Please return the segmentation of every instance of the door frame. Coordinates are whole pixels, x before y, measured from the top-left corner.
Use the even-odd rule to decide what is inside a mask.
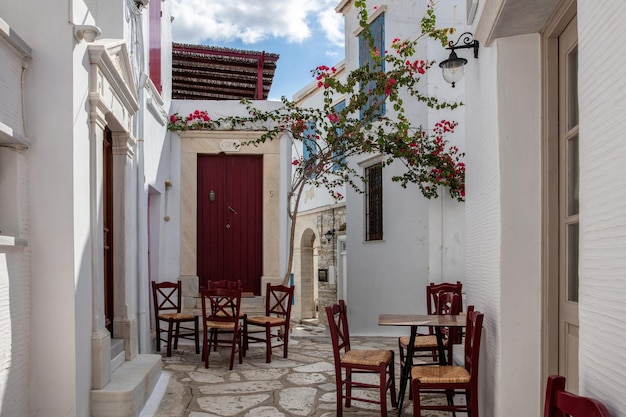
[[[542,355],[541,374],[542,392],[544,392],[548,375],[559,373],[559,272],[560,268],[559,249],[559,157],[559,79],[558,56],[558,38],[577,12],[576,0],[562,0],[547,23],[542,34],[542,81],[543,99],[542,168],[542,295]]]
[[[257,146],[245,146],[240,144],[259,138],[264,132],[231,130],[215,131],[182,131],[177,133],[181,139],[181,178],[180,197],[181,247],[180,278],[192,292],[198,293],[199,281],[197,274],[197,167],[198,154],[216,155],[220,154],[263,155],[263,189],[262,193],[263,221],[263,273],[261,279],[261,290],[263,291],[267,282],[277,283],[282,282],[281,269],[281,261],[286,259],[285,251],[287,224],[284,178],[280,175],[287,170],[287,162],[281,161],[281,140],[277,139],[262,143]]]

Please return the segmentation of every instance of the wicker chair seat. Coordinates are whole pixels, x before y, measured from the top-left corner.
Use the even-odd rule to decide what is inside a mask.
[[[470,380],[470,375],[464,367],[458,366],[429,366],[427,367],[413,367],[411,371],[412,379],[427,384],[450,383],[468,383]]]
[[[378,350],[369,349],[365,350],[349,350],[342,356],[341,361],[342,364],[348,364],[372,366],[379,366],[382,364],[386,364],[393,359],[392,352],[387,350]]]
[[[267,323],[274,326],[278,325],[283,324],[285,323],[285,319],[281,317],[265,316],[256,316],[254,317],[247,317],[247,322],[253,324],[264,325]]]
[[[178,320],[194,320],[195,316],[190,314],[180,313],[163,313],[158,315],[158,318],[162,320],[166,320],[166,321],[171,319]]]
[[[437,349],[438,347],[437,343],[437,339],[435,335],[419,335],[415,337],[414,349],[423,348],[430,348]],[[407,335],[407,337],[401,337],[400,342],[402,346],[408,346],[410,339]],[[448,339],[442,340],[444,348],[448,346]]]
[[[211,328],[221,330],[234,330],[235,326],[235,324],[231,322],[227,322],[215,321],[207,320],[206,323],[208,328]]]

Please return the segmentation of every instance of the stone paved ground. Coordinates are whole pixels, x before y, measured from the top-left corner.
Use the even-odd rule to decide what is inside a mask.
[[[293,331],[290,341],[288,359],[282,358],[282,348],[276,348],[270,364],[265,363],[265,351],[261,344],[252,345],[241,365],[236,360],[233,371],[228,370],[229,348],[221,348],[210,354],[209,369],[205,369],[200,357],[194,353],[193,345],[183,344],[168,359],[163,351],[163,376],[141,417],[276,417],[291,416],[332,417],[336,415],[336,404],[333,357],[329,336],[323,328],[298,327]],[[396,378],[399,379],[399,362],[397,356],[397,338],[351,337],[353,348],[393,349],[396,353]],[[380,417],[378,405],[354,401],[352,407],[343,410],[346,417]],[[407,395],[404,404],[403,416],[412,416],[411,402]],[[451,415],[447,413],[424,412],[422,417],[437,417]],[[396,416],[398,411],[389,404],[389,416]],[[367,390],[368,394],[378,395],[374,390]],[[431,401],[440,401],[437,397]]]

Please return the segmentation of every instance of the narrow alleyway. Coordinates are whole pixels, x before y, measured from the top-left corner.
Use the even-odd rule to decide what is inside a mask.
[[[277,348],[270,364],[265,363],[264,347],[252,345],[241,365],[236,362],[233,371],[228,370],[228,349],[222,348],[210,354],[210,366],[207,370],[190,344],[181,344],[169,359],[163,353],[163,376],[141,417],[280,417],[287,416],[332,417],[336,415],[336,404],[333,357],[329,335],[323,327],[298,326],[293,330],[288,359],[284,359]],[[399,378],[399,365],[397,357],[397,338],[351,337],[353,348],[365,347],[393,349],[396,353],[396,377]],[[354,401],[352,407],[344,410],[344,416],[380,417],[378,405]],[[406,396],[403,416],[412,416],[411,403]],[[447,413],[425,412],[422,417],[437,417],[447,415]],[[397,415],[389,402],[389,417]],[[370,389],[372,395],[378,394]]]

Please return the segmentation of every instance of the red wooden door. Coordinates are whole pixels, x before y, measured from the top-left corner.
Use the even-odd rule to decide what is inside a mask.
[[[262,156],[250,155],[198,155],[198,236],[197,269],[201,286],[206,286],[207,280],[242,280],[244,290],[260,295],[260,286],[262,271]]]

